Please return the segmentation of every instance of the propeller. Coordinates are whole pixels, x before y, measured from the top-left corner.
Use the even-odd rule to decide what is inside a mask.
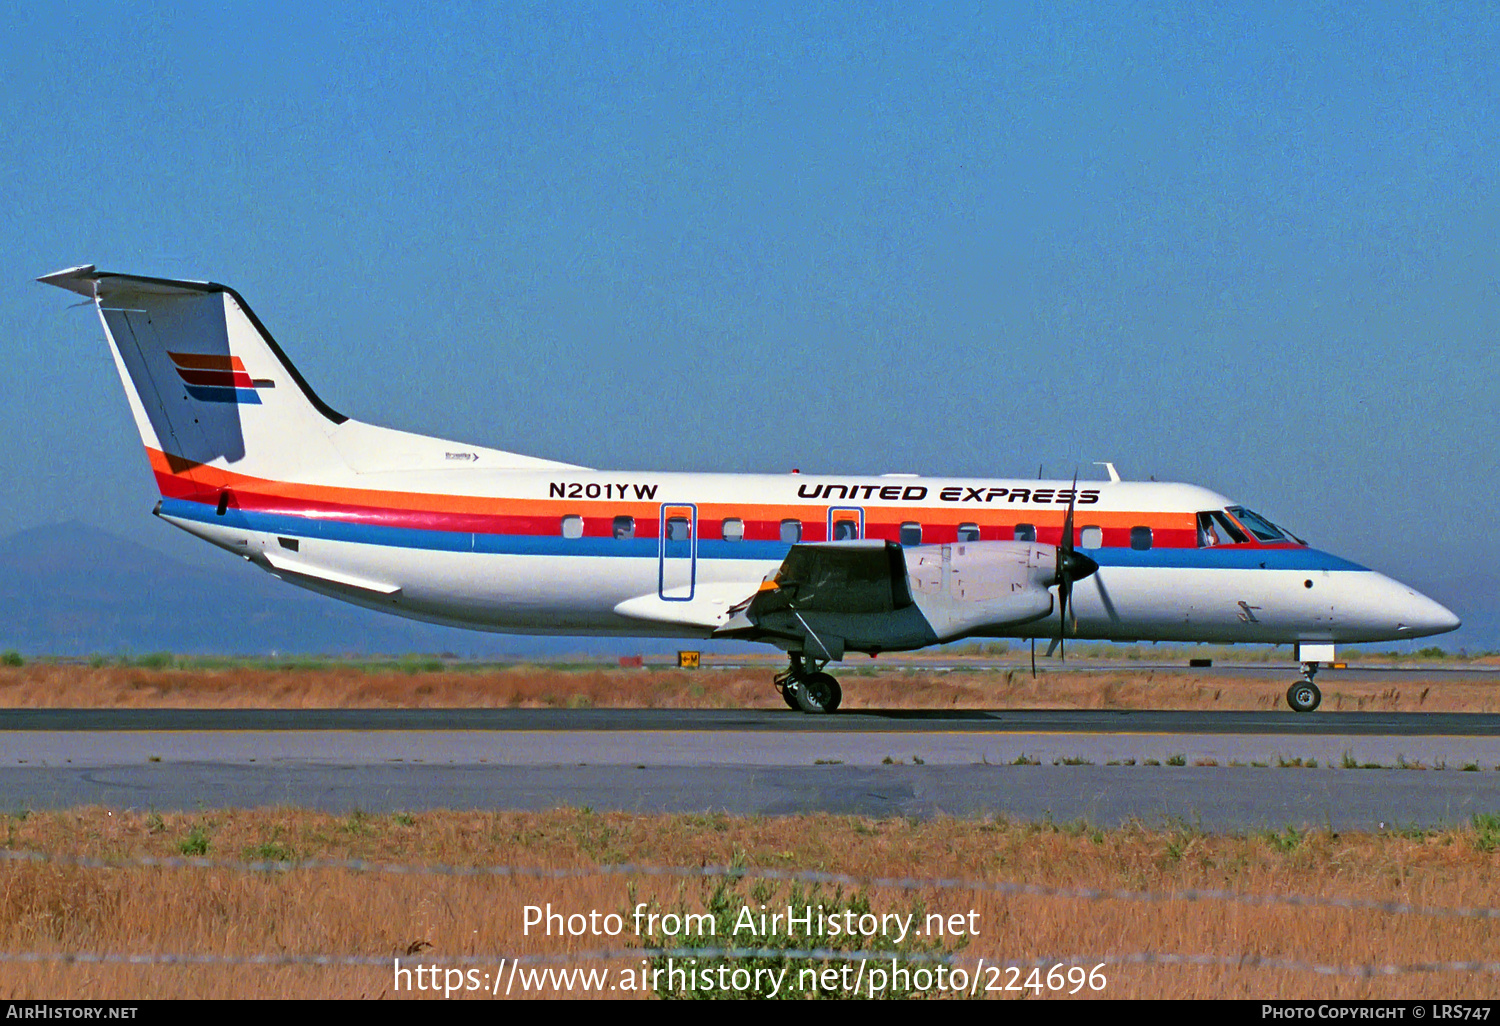
[[[1094,574],[1098,568],[1097,562],[1087,556],[1077,552],[1074,545],[1074,515],[1077,493],[1077,476],[1076,472],[1060,541],[1056,553],[1056,575],[1054,581],[1058,588],[1059,604],[1059,624],[1055,647],[1060,651],[1065,662],[1065,651],[1063,644],[1065,626],[1068,622],[1068,611],[1073,583]],[[1073,634],[1077,629],[1076,609],[1071,624]]]

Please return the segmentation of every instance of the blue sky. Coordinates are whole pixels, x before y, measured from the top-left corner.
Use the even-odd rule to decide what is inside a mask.
[[[1494,5],[799,5],[456,5],[406,6],[71,4],[0,14],[0,61],[4,64],[0,325],[9,367],[0,423],[11,485],[0,498],[0,531],[77,518],[176,554],[197,545],[148,515],[156,495],[96,320],[32,278],[67,265],[222,281],[239,289],[326,401],[359,419],[590,465],[633,469],[878,472],[1064,477],[1108,458],[1126,475],[1203,483],[1261,510],[1319,545],[1425,588],[1463,613],[1466,582],[1500,580],[1500,544],[1483,515],[1493,501],[1500,280],[1500,42]]]

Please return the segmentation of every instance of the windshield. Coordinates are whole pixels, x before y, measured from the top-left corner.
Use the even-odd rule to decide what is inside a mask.
[[[1290,539],[1274,524],[1253,511],[1241,506],[1228,507],[1228,512],[1232,515],[1261,542],[1286,542]]]

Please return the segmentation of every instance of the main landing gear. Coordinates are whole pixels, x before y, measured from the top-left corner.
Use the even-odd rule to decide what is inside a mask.
[[[1292,684],[1287,693],[1287,700],[1290,707],[1300,713],[1311,712],[1317,709],[1321,702],[1321,692],[1313,680],[1319,667],[1319,662],[1302,662],[1303,678]]]
[[[821,670],[827,663],[807,659],[800,653],[790,653],[790,669],[774,677],[774,685],[789,708],[808,713],[826,713],[835,711],[841,702],[842,691],[835,677]]]

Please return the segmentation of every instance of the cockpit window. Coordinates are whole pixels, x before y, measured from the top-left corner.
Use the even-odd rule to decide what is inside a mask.
[[[1215,510],[1197,513],[1198,547],[1211,547],[1245,543],[1249,540],[1247,535],[1227,516],[1223,512]]]
[[[1307,546],[1309,543],[1283,526],[1279,525],[1273,525],[1283,534],[1298,545]]]
[[[1269,521],[1252,511],[1242,506],[1228,507],[1228,512],[1232,515],[1261,542],[1284,542],[1288,540],[1281,530]]]

